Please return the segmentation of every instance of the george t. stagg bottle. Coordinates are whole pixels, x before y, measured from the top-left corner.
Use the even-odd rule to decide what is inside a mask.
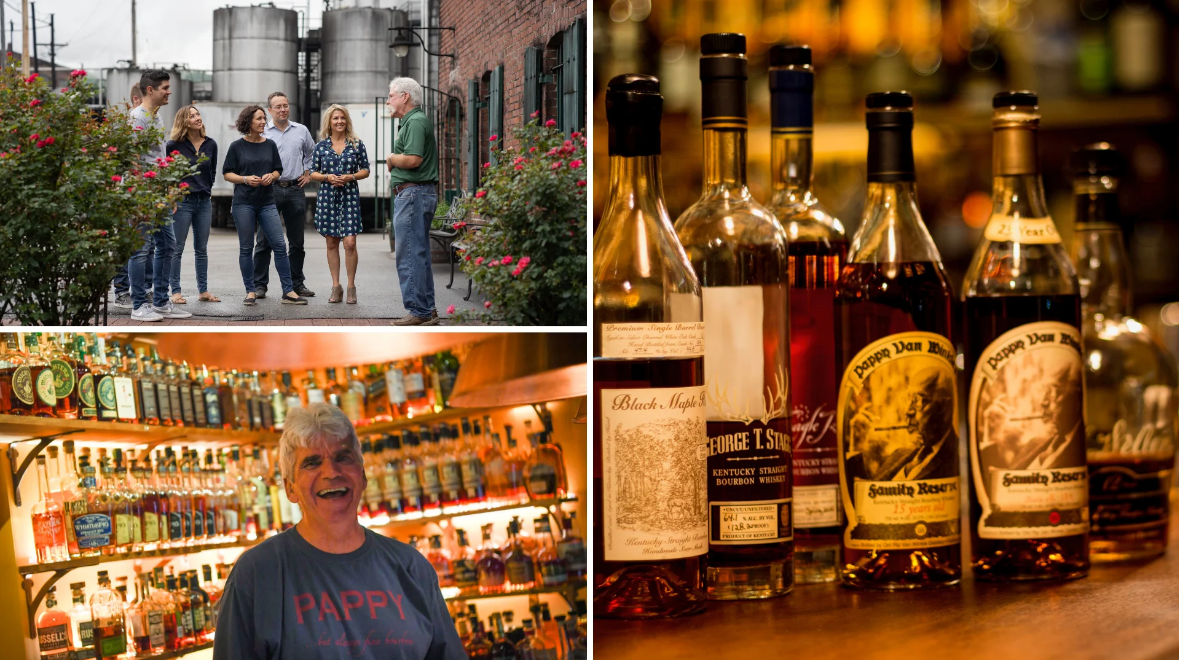
[[[965,373],[970,382],[967,415],[972,488],[971,507],[972,563],[976,579],[1011,581],[1076,578],[1088,574],[1089,511],[1083,411],[1081,308],[1077,276],[1047,209],[1037,156],[1038,100],[1033,92],[1001,92],[994,97],[993,210],[966,276],[964,285]]]
[[[701,37],[701,61],[704,181],[702,197],[677,219],[675,229],[701,284],[706,335],[705,356],[708,437],[709,552],[706,579],[709,599],[725,600],[766,598],[787,594],[793,587],[792,481],[790,427],[789,277],[786,233],[773,214],[753,199],[746,185],[747,68],[745,35],[719,32]]]
[[[705,606],[704,561],[708,548],[707,455],[704,398],[704,339],[700,287],[671,223],[663,198],[659,159],[662,102],[656,77],[628,73],[611,80],[606,91],[610,163],[609,193],[594,241],[593,291],[594,309],[594,604],[596,617],[641,619],[677,616],[701,612]]]
[[[958,583],[961,573],[956,354],[950,335],[953,295],[938,252],[922,220],[917,204],[912,143],[913,97],[905,92],[882,92],[867,96],[868,160],[868,193],[863,220],[855,236],[837,288],[836,307],[837,366],[841,377],[837,407],[840,489],[843,510],[841,580],[847,586],[894,590],[931,588]]]

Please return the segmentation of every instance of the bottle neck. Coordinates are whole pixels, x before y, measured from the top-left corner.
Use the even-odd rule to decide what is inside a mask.
[[[744,189],[746,185],[746,153],[747,133],[746,129],[725,128],[725,129],[704,129],[704,190],[705,194]]]
[[[939,262],[940,257],[921,219],[917,204],[916,185],[914,181],[895,181],[891,182],[869,182],[867,192],[864,221],[853,239],[848,258],[849,262],[866,263]]]
[[[1086,318],[1099,314],[1108,319],[1116,319],[1128,313],[1131,307],[1131,294],[1128,272],[1128,259],[1119,222],[1120,214],[1116,191],[1117,181],[1107,178],[1103,181],[1079,181],[1075,184],[1076,224],[1073,240],[1074,246],[1073,255],[1081,293],[1083,314]]]
[[[811,132],[780,132],[776,130],[772,133],[771,152],[771,176],[775,203],[781,202],[800,201],[809,195],[813,180],[813,155],[812,146],[813,140]]]
[[[995,176],[993,182],[992,204],[993,204],[992,216],[1011,217],[1017,215],[1022,218],[1050,218],[1041,176],[1037,173],[1003,174]]]

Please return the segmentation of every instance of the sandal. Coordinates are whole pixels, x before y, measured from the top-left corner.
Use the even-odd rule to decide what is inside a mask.
[[[198,300],[202,302],[222,302],[219,298],[207,291],[200,294]]]
[[[171,302],[174,304],[185,304],[188,302],[183,297],[181,293],[173,293],[171,296]]]
[[[328,300],[329,303],[337,303],[342,302],[344,294],[343,286],[339,285],[332,286],[332,288],[330,296]]]
[[[251,292],[247,294],[243,301],[244,304],[248,306],[252,306],[256,304],[257,299],[255,293]]]
[[[347,304],[356,304],[357,300],[356,287],[349,287],[348,289]]]

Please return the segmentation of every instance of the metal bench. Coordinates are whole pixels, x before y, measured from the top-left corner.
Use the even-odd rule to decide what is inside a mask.
[[[447,212],[442,218],[443,226],[438,229],[431,229],[429,233],[430,240],[438,244],[448,256],[450,264],[450,280],[446,288],[452,288],[457,258],[456,249],[462,249],[462,245],[455,245],[465,234],[464,228],[455,228],[454,224],[463,220],[467,214],[467,205],[469,198],[462,196],[453,199]]]

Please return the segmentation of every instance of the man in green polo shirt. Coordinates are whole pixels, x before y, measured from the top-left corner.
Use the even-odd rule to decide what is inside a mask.
[[[438,323],[435,301],[429,234],[437,203],[438,158],[436,141],[430,119],[421,109],[422,89],[418,82],[408,77],[392,79],[386,105],[400,122],[393,153],[386,157],[395,198],[393,220],[396,265],[403,299],[408,315],[395,321],[394,326],[433,325]]]

